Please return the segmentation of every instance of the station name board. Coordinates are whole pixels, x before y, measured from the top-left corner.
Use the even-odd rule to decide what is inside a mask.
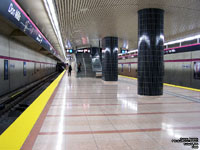
[[[1,0],[0,10],[0,14],[14,24],[23,32],[27,35],[34,39],[39,44],[44,48],[54,55],[59,59],[61,59],[61,58],[58,53],[44,36],[33,22],[29,17],[22,9],[15,0]]]

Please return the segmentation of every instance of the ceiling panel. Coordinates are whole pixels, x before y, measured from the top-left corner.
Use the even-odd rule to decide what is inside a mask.
[[[165,10],[165,39],[170,40],[178,38],[199,32],[200,22],[200,8],[197,6],[200,6],[200,0],[136,0],[55,0],[57,10],[60,24],[60,26],[62,29],[62,36],[64,40],[68,39],[72,42],[74,46],[84,45],[83,38],[89,39],[88,44],[95,46],[96,41],[106,36],[118,36],[122,45],[123,40],[128,40],[130,48],[137,48],[137,32],[138,28],[137,11],[144,8],[160,8]]]
[[[130,50],[137,48],[138,22],[138,18],[137,11],[144,8],[160,8],[165,10],[165,20],[164,26],[165,40],[167,41],[190,35],[196,34],[200,33],[200,0],[54,0],[60,27],[62,37],[65,44],[68,39],[71,42],[73,47],[78,46],[90,45],[93,46],[98,46],[99,40],[106,36],[119,36],[119,47],[122,47],[124,41],[128,41]],[[24,0],[18,0],[23,7],[29,14],[43,32],[52,43],[55,47],[59,47],[59,45],[56,37],[45,10],[43,4],[42,0],[36,0],[32,1]]]

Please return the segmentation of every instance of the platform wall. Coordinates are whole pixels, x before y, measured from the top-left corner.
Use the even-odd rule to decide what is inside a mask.
[[[184,86],[200,89],[200,79],[195,79],[194,76],[194,62],[200,62],[200,61],[196,59],[200,59],[200,51],[195,51],[191,52],[186,52],[182,53],[170,54],[164,56],[165,63],[164,64],[165,69],[164,76],[164,82],[167,83]],[[119,59],[118,69],[118,73],[121,75],[129,76],[133,77],[137,77],[137,58],[130,58],[128,59]],[[169,62],[169,60],[171,61],[173,62]],[[130,65],[131,63],[131,67]]]
[[[24,86],[45,76],[56,71],[56,61],[29,48],[14,40],[10,38],[0,34],[0,96],[9,92],[17,89]],[[8,80],[3,79],[5,78],[4,72],[5,74],[4,60],[8,60]]]

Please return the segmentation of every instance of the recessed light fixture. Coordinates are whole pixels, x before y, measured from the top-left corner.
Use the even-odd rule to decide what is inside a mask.
[[[167,42],[163,45],[168,45],[172,44],[179,43],[192,40],[200,38],[200,35],[194,35],[196,36],[192,36],[184,38],[181,39],[168,42]]]
[[[85,12],[89,10],[88,8],[83,8],[81,9],[80,10],[80,11],[85,13]]]
[[[46,9],[48,13],[48,15],[52,24],[57,37],[63,53],[65,60],[66,58],[65,49],[63,43],[60,30],[59,27],[58,20],[56,14],[56,12],[53,0],[44,0],[44,2]]]

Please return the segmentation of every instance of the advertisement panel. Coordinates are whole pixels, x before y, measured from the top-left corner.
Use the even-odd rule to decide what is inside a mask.
[[[27,73],[26,68],[26,62],[23,62],[23,74],[25,77]]]
[[[8,80],[8,60],[4,60],[4,80]]]
[[[129,64],[129,72],[131,72],[131,64]]]
[[[194,79],[199,79],[200,81],[200,61],[198,62],[194,62]]]

